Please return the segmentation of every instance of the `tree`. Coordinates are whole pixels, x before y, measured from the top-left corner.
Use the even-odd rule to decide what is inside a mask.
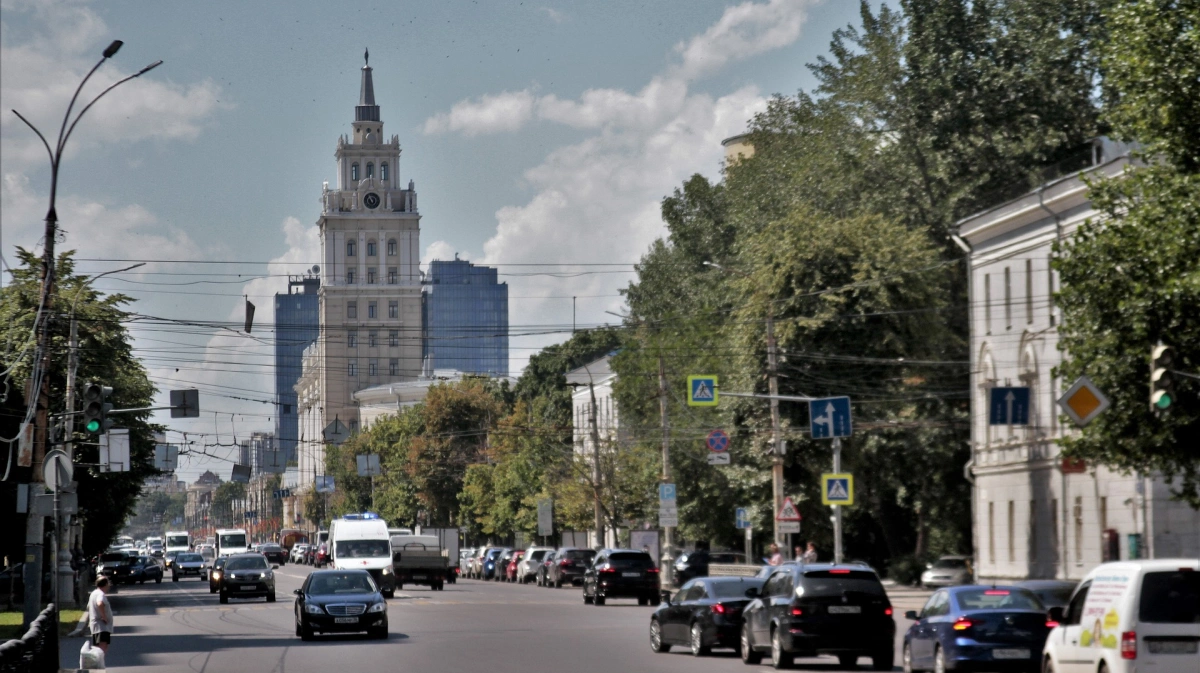
[[[1162,474],[1175,481],[1176,493],[1200,509],[1200,464],[1195,449],[1200,430],[1200,381],[1176,374],[1177,400],[1168,411],[1156,415],[1149,406],[1150,349],[1159,339],[1176,349],[1175,370],[1200,375],[1200,132],[1196,125],[1200,118],[1200,2],[1157,0],[1151,2],[1114,4],[1109,13],[1110,37],[1103,56],[1108,117],[1121,137],[1145,144],[1144,165],[1131,167],[1121,178],[1092,182],[1090,200],[1102,215],[1080,227],[1072,238],[1055,248],[1063,287],[1055,300],[1064,312],[1059,344],[1068,359],[1055,372],[1067,382],[1085,373],[1111,398],[1112,407],[1077,434],[1061,440],[1070,455],[1100,462],[1120,470]]]
[[[139,360],[133,354],[132,340],[125,326],[131,318],[124,308],[134,300],[122,294],[105,295],[90,288],[87,277],[75,274],[74,251],[66,251],[57,260],[57,290],[49,308],[52,356],[55,364],[46,381],[54,412],[63,410],[71,309],[74,303],[80,344],[77,384],[93,380],[114,387],[111,400],[116,408],[151,407],[155,390]],[[153,466],[154,432],[163,428],[148,423],[149,411],[119,415],[118,426],[130,429],[130,471],[102,473],[85,465],[99,463],[98,447],[80,443],[75,444],[75,478],[79,485],[79,506],[83,524],[85,553],[96,554],[109,546],[133,514],[145,479],[157,473]],[[0,340],[4,345],[0,368],[7,373],[0,381],[0,436],[15,437],[28,403],[23,394],[23,382],[28,378],[33,350],[33,325],[40,298],[41,258],[32,251],[17,247],[18,266],[10,271],[11,280],[0,292]],[[22,536],[3,536],[3,549],[10,558],[19,555],[23,541]],[[30,469],[16,466],[15,451],[11,453],[11,481],[30,482]],[[15,490],[5,489],[0,504],[0,511],[15,512]],[[80,432],[75,439],[89,441]]]

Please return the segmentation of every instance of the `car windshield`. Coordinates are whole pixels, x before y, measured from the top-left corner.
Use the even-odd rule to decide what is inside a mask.
[[[954,595],[960,607],[965,610],[1026,610],[1045,611],[1045,607],[1033,592],[1021,589],[974,588],[956,591]]]
[[[535,550],[528,555],[528,560],[533,561],[538,561],[545,557],[546,552],[545,550]]]
[[[143,566],[151,563],[150,557],[140,557],[135,560],[134,565],[139,565]]]
[[[226,559],[223,557],[218,559],[214,563],[214,568],[219,569],[223,568],[226,563]]]
[[[260,556],[247,556],[243,557],[231,558],[227,561],[226,566],[228,570],[268,569],[268,565],[266,559]]]
[[[641,569],[654,567],[654,562],[647,553],[641,552],[624,552],[620,553],[614,553],[609,555],[609,564],[617,568]]]
[[[1152,623],[1193,624],[1200,623],[1200,572],[1188,570],[1162,572],[1150,572],[1145,574],[1142,585],[1139,614],[1140,621]]]
[[[884,589],[878,578],[873,572],[844,570],[837,570],[805,572],[802,583],[804,597],[821,597],[842,596],[848,593],[861,593],[876,596],[886,596]]]
[[[356,593],[374,593],[376,589],[369,575],[359,572],[351,573],[322,573],[313,576],[308,590],[310,594],[322,595]]]
[[[765,580],[749,579],[735,579],[733,580],[718,580],[709,582],[710,594],[715,598],[746,598],[746,591],[752,588],[761,590]]]
[[[942,558],[944,559],[939,559],[931,565],[933,569],[943,569],[947,570],[954,569],[965,569],[967,566],[967,561],[964,559],[956,559]]]
[[[243,533],[238,533],[234,534],[224,534],[220,535],[220,546],[223,548],[236,548],[245,549],[247,546],[246,535]]]
[[[106,553],[101,555],[100,560],[103,563],[118,563],[126,561],[129,557],[123,553]]]
[[[182,536],[169,536],[167,539],[167,546],[189,546],[189,537],[185,535]]]
[[[200,554],[190,553],[187,554],[180,554],[176,557],[175,561],[181,563],[196,562],[201,562],[204,560]]]
[[[385,540],[343,540],[335,542],[335,552],[338,557],[353,558],[365,558],[390,557],[390,543]]]

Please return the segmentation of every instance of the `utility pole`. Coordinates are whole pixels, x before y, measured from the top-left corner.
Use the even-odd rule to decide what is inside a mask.
[[[602,512],[602,506],[600,492],[601,471],[600,466],[600,439],[597,421],[597,406],[593,382],[589,379],[590,403],[590,431],[593,448],[594,523],[597,534],[597,543],[602,549],[605,545],[605,533]]]
[[[770,405],[774,451],[772,457],[773,509],[772,516],[774,528],[774,540],[781,550],[786,550],[779,522],[775,517],[782,508],[783,500],[783,463],[785,451],[782,435],[779,405],[779,399],[777,347],[774,332],[772,304],[768,301],[766,305],[766,327]]]
[[[834,513],[834,563],[839,564],[843,562],[843,542],[842,509],[842,505],[833,505]],[[841,473],[841,438],[835,436],[832,441],[833,455],[833,471],[836,475]]]
[[[669,456],[670,452],[670,438],[668,414],[668,392],[664,360],[660,353],[658,362],[659,401],[662,431],[662,483],[671,483],[671,477]],[[664,526],[664,539],[661,562],[661,570],[664,586],[670,587],[674,585],[673,570],[673,541],[674,526]]]

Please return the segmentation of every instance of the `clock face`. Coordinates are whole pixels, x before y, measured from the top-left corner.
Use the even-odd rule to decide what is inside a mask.
[[[378,207],[380,203],[380,199],[378,195],[372,192],[373,193],[367,193],[364,198],[364,203],[368,208],[373,209]]]

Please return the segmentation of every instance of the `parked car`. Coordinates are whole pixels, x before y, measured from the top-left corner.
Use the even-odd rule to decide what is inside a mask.
[[[133,558],[129,566],[129,570],[128,579],[129,583],[140,583],[144,584],[147,581],[152,580],[158,583],[162,582],[164,573],[163,568],[156,560],[148,556],[139,556]]]
[[[560,587],[565,583],[582,584],[584,572],[596,555],[596,550],[577,548],[565,548],[559,550],[555,557],[554,563],[547,569],[547,582],[556,588]]]
[[[546,554],[552,552],[553,548],[536,546],[526,549],[517,569],[517,582],[523,584],[535,580],[542,561]]]
[[[489,580],[493,578],[497,560],[503,550],[502,548],[493,548],[488,549],[486,553],[480,560],[480,566],[478,579],[485,580]]]
[[[269,565],[265,557],[261,554],[253,552],[229,555],[218,585],[219,599],[222,604],[228,603],[230,597],[244,598],[255,597],[265,597],[268,603],[276,600],[274,570],[277,566]]]
[[[464,577],[470,577],[470,565],[471,559],[477,550],[476,548],[460,549],[458,562],[459,574]]]
[[[1194,557],[1187,559],[1134,560],[1101,564],[1090,571],[1079,585],[1066,608],[1051,608],[1049,618],[1056,624],[1050,633],[1043,651],[1042,670],[1048,673],[1092,673],[1096,671],[1127,673],[1150,671],[1154,673],[1194,673],[1200,660],[1200,560]]]
[[[704,577],[709,575],[709,564],[746,564],[745,554],[731,551],[719,551],[697,550],[680,554],[674,565],[675,581],[680,584],[696,577]]]
[[[1042,649],[1050,629],[1047,623],[1046,608],[1032,591],[1013,586],[958,586],[939,590],[930,597],[921,612],[909,611],[904,615],[913,621],[903,639],[902,661],[906,671],[970,669],[1038,671]]]
[[[318,633],[367,631],[373,638],[386,639],[388,634],[387,602],[368,572],[361,570],[331,570],[316,570],[309,574],[300,588],[293,591],[296,596],[294,607],[296,635],[303,640],[310,640]]]
[[[767,580],[760,595],[751,601],[744,610],[740,648],[743,660],[749,664],[759,663],[765,652],[769,652],[775,668],[790,668],[796,656],[836,655],[842,667],[852,667],[861,656],[871,657],[875,670],[890,671],[894,663],[895,624],[892,607],[876,572],[862,566],[839,564],[787,564],[776,568]]]
[[[1065,607],[1069,602],[1071,596],[1079,583],[1072,580],[1027,580],[1014,583],[1015,586],[1032,591],[1047,609],[1055,607]]]
[[[507,567],[513,556],[514,552],[513,548],[502,548],[502,551],[497,556],[495,570],[492,575],[492,579],[496,581],[506,581]]]
[[[317,548],[313,558],[312,565],[319,568],[324,567],[330,560],[329,548],[327,543],[321,543]]]
[[[492,547],[480,547],[470,561],[471,575],[474,579],[483,579],[483,570],[487,555],[495,548]]]
[[[928,564],[927,569],[920,577],[920,586],[936,588],[974,583],[973,560],[970,556],[951,555],[939,557],[933,564]]]
[[[224,567],[229,557],[219,557],[213,563],[209,571],[208,576],[209,587],[210,593],[216,593],[219,588],[221,580],[224,574]]]
[[[525,550],[515,550],[507,564],[505,576],[506,581],[514,583],[518,582],[518,569],[525,553]]]
[[[293,547],[290,553],[290,560],[295,563],[304,563],[306,553],[309,548],[308,543],[296,543]]]
[[[673,596],[668,592],[663,591],[663,602],[653,614],[650,623],[650,642],[653,652],[666,652],[675,644],[688,646],[694,656],[705,656],[714,647],[739,649],[742,623],[742,611],[760,592],[766,580],[755,578],[730,577],[709,577],[689,580]]]
[[[598,553],[584,572],[582,579],[584,603],[604,606],[608,598],[636,598],[639,605],[659,604],[660,595],[659,570],[648,552],[623,549],[605,549]]]
[[[537,586],[543,587],[547,587],[551,586],[549,580],[550,572],[550,568],[554,563],[559,550],[553,550],[546,553],[536,571],[535,582]]]
[[[194,576],[202,580],[206,579],[205,561],[201,555],[197,553],[190,553],[182,552],[175,557],[175,561],[172,570],[172,582],[178,582],[181,577]]]
[[[282,566],[286,564],[287,560],[287,553],[280,544],[273,543],[264,543],[259,545],[258,552],[264,555],[270,563]]]

